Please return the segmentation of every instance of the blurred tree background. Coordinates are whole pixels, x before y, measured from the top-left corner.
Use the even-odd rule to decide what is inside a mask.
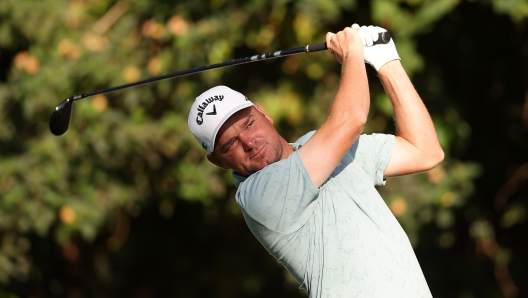
[[[131,0],[0,0],[0,297],[306,297],[287,272],[262,248],[246,226],[234,198],[235,190],[230,174],[207,163],[204,152],[187,129],[187,113],[196,95],[220,83],[240,91],[269,111],[279,131],[290,141],[321,125],[339,81],[340,66],[328,52],[311,53],[221,69],[89,98],[76,103],[69,132],[59,138],[48,132],[49,118],[55,106],[67,97],[213,63],[324,41],[326,31],[337,31],[354,23],[379,25],[391,31],[405,67],[433,117],[446,157],[441,165],[426,173],[391,179],[380,191],[409,236],[434,297],[528,297],[528,222],[528,88],[528,2],[524,0],[347,0],[153,1]],[[366,133],[394,133],[390,103],[370,66],[372,105]]]

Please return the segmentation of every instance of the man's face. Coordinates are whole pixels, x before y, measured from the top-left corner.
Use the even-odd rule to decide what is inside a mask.
[[[224,168],[229,168],[244,176],[248,176],[270,164],[281,160],[283,156],[283,146],[285,142],[273,126],[271,118],[257,105],[240,110],[231,116],[222,126],[217,134],[214,152],[207,158],[213,163]]]

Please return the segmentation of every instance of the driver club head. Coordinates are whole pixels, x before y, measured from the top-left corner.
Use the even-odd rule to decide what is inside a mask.
[[[50,119],[50,130],[54,135],[59,136],[64,134],[68,129],[71,119],[72,110],[73,104],[73,97],[72,97],[65,100],[56,107]]]

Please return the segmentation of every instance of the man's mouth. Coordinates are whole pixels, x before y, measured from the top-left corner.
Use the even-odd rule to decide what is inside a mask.
[[[267,144],[266,143],[261,146],[260,147],[250,158],[250,160],[259,159],[257,158],[261,157],[266,148]]]

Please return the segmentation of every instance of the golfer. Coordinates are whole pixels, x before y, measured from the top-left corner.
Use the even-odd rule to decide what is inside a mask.
[[[431,169],[443,160],[443,154],[430,116],[401,65],[394,43],[373,45],[383,28],[354,25],[335,34],[327,33],[326,40],[328,49],[342,65],[341,79],[326,120],[318,130],[308,133],[293,143],[289,143],[277,132],[269,115],[257,104],[253,104],[242,94],[224,86],[217,86],[198,96],[191,109],[188,120],[189,127],[208,154],[207,160],[224,169],[232,169],[235,183],[238,188],[236,200],[250,229],[268,252],[284,265],[311,297],[431,297],[430,291],[406,234],[375,188],[385,184],[385,178],[421,172]],[[392,102],[397,132],[396,136],[380,134],[361,135],[369,113],[369,90],[365,62],[374,67]]]

